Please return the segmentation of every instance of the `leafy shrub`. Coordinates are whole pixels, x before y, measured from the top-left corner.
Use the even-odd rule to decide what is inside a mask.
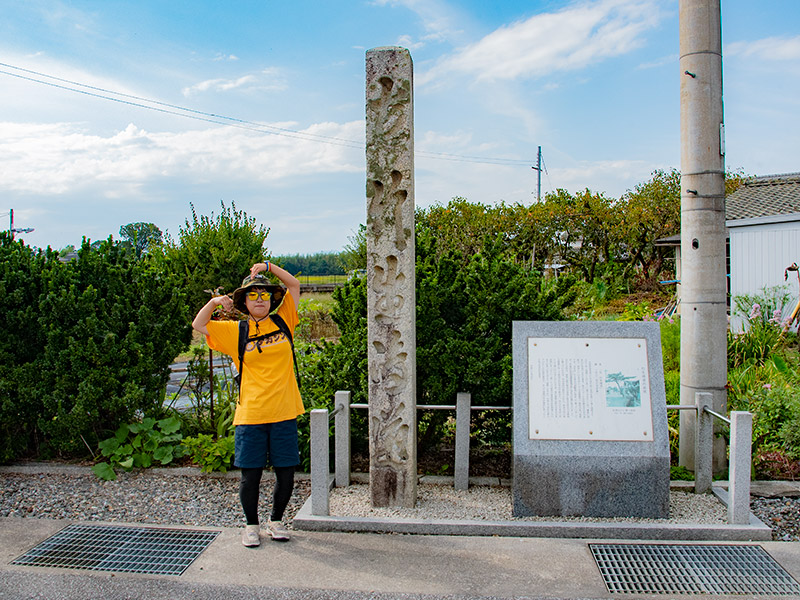
[[[235,291],[254,263],[263,261],[266,254],[264,245],[270,230],[256,224],[255,218],[248,217],[244,211],[237,210],[234,202],[228,208],[222,201],[220,214],[215,216],[213,212],[210,217],[203,215],[198,216],[193,205],[191,222],[187,219],[179,231],[179,244],[169,240],[162,246],[160,258],[167,268],[176,273],[180,278],[181,286],[187,293],[190,314],[194,315],[211,297],[207,290],[214,290],[220,287],[227,293]]]
[[[672,465],[670,468],[670,479],[676,481],[694,481],[695,478],[693,473],[683,466]]]
[[[75,455],[90,449],[122,423],[133,421],[136,414],[147,414],[161,405],[172,359],[189,344],[190,334],[185,296],[176,279],[147,257],[141,260],[109,240],[92,246],[85,240],[74,262],[60,264],[55,253],[34,251],[17,242],[2,237],[0,252],[5,273],[2,282],[4,297],[25,302],[25,308],[12,306],[5,319],[4,340],[0,345],[3,360],[2,384],[4,393],[0,417],[0,457],[7,461],[27,451],[45,457],[55,454]]]
[[[417,298],[417,396],[420,404],[454,403],[458,391],[470,391],[474,401],[487,406],[508,406],[512,397],[511,329],[513,320],[553,320],[562,318],[562,310],[574,300],[573,278],[563,277],[547,282],[538,274],[504,258],[498,245],[489,240],[484,241],[482,253],[467,257],[457,252],[438,253],[435,236],[423,230],[417,236],[416,294]],[[351,390],[353,403],[366,403],[368,399],[367,372],[367,286],[365,278],[352,279],[333,294],[338,303],[331,314],[341,333],[339,343],[324,342],[302,352],[303,397],[307,404],[330,407],[336,389]],[[510,414],[502,411],[486,411],[473,416],[473,428],[482,432],[482,442],[503,443],[510,440]],[[420,444],[432,444],[440,439],[447,416],[443,411],[420,412]],[[352,414],[353,449],[365,448],[367,443],[367,415],[355,410]]]
[[[735,368],[747,364],[764,365],[766,361],[775,350],[782,347],[781,331],[777,326],[771,323],[764,323],[756,320],[745,332],[737,333],[727,331],[728,363],[729,368]]]
[[[224,473],[232,466],[234,457],[234,436],[230,435],[216,439],[208,434],[199,434],[194,437],[188,437],[182,441],[186,447],[193,462],[200,466],[202,472],[209,473],[213,471],[219,471]]]
[[[680,322],[678,318],[668,319],[666,318],[659,321],[660,327],[662,351],[662,359],[665,372],[672,371],[680,371]]]
[[[756,479],[786,479],[795,480],[800,479],[800,461],[791,458],[784,452],[774,450],[772,451],[763,451],[753,455],[753,473]]]
[[[120,426],[113,437],[100,442],[99,446],[102,456],[107,458],[108,462],[103,461],[94,465],[92,470],[100,479],[111,480],[116,479],[115,466],[128,471],[134,468],[148,468],[156,461],[163,465],[171,463],[174,458],[185,456],[186,450],[181,444],[180,422],[174,416],[160,421],[148,417],[139,422]]]
[[[729,397],[729,409],[734,410],[745,410],[753,413],[753,454],[757,455],[763,452],[778,451],[784,453],[788,456],[800,458],[800,437],[797,423],[800,419],[800,400],[792,387],[778,387],[767,383],[761,385],[760,389],[752,390]]]
[[[622,321],[640,321],[652,319],[653,310],[648,302],[642,302],[640,303],[625,303],[625,308],[623,313],[619,316],[617,320]]]
[[[436,238],[424,231],[417,237],[417,394],[419,404],[453,404],[459,391],[471,392],[473,402],[488,406],[506,406],[511,404],[513,375],[512,360],[512,321],[517,320],[559,320],[563,318],[563,309],[575,300],[574,278],[566,276],[548,280],[518,264],[504,259],[499,243],[486,239],[480,253],[466,257],[456,252],[438,253]],[[503,411],[488,411],[473,415],[473,427],[482,431],[487,442],[500,444],[510,440],[511,415]],[[442,411],[420,413],[422,446],[435,442],[448,415]]]
[[[50,251],[35,251],[18,241],[14,241],[8,232],[0,232],[0,292],[5,302],[0,314],[0,418],[0,463],[9,461],[38,446],[41,435],[36,425],[41,413],[41,400],[32,389],[40,375],[41,354],[45,344],[45,331],[39,324],[38,303],[44,288],[43,272],[57,262],[57,255]]]

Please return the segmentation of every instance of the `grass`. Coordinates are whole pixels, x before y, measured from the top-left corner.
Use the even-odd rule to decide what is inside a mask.
[[[300,274],[297,277],[301,284],[316,284],[339,283],[346,283],[348,276],[343,274],[341,275],[304,275]]]
[[[335,304],[332,294],[328,293],[321,293],[315,292],[313,293],[301,293],[301,295],[298,310],[301,312],[311,310],[322,310],[327,312],[331,312]]]

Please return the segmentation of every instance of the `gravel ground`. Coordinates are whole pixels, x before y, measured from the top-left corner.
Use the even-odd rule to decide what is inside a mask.
[[[753,513],[773,530],[773,539],[780,541],[800,541],[800,498],[780,497],[782,498],[751,498],[751,509]]]
[[[198,526],[239,527],[243,522],[238,496],[238,476],[219,477],[200,475],[166,475],[156,470],[129,473],[120,473],[117,481],[102,481],[90,473],[50,474],[0,473],[0,517],[42,518]],[[483,520],[547,520],[538,517],[515,518],[511,516],[511,490],[503,487],[473,487],[466,492],[457,492],[450,486],[422,484],[418,487],[418,506],[413,509],[374,509],[370,507],[368,485],[356,485],[333,490],[330,501],[331,515],[356,516],[435,518]],[[773,529],[773,538],[782,541],[800,541],[800,498],[754,498],[751,504],[753,513]],[[670,523],[725,523],[726,508],[713,496],[672,491],[670,498]],[[292,519],[310,494],[310,479],[298,478],[285,516],[290,528]],[[260,513],[264,519],[268,514],[273,481],[265,476],[262,485]],[[619,521],[647,521],[636,519],[619,519]]]
[[[165,476],[153,471],[145,471],[137,473],[120,473],[116,481],[102,481],[92,474],[34,474],[0,473],[0,517],[23,517],[198,526],[239,527],[244,521],[238,494],[239,477],[220,477],[175,475]],[[290,522],[310,493],[310,479],[298,479],[284,517]],[[259,513],[263,521],[268,517],[274,479],[262,478]]]
[[[553,517],[512,517],[512,493],[509,487],[472,487],[466,491],[457,492],[451,486],[435,485],[419,485],[417,507],[412,509],[398,508],[371,508],[369,501],[369,487],[365,485],[352,485],[346,488],[337,488],[332,491],[330,502],[331,515],[341,516],[422,518],[515,521],[552,521]],[[727,517],[726,509],[715,496],[672,491],[670,495],[670,519],[607,518],[597,519],[582,517],[566,517],[558,520],[585,522],[599,521],[672,523],[725,524]]]

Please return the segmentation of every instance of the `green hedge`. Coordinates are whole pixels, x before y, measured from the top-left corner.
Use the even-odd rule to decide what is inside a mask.
[[[85,454],[123,423],[160,409],[173,357],[188,346],[191,334],[189,309],[178,279],[149,259],[137,261],[133,255],[109,240],[93,248],[85,240],[76,260],[62,265],[55,252],[35,250],[0,234],[1,293],[6,305],[0,316],[0,412],[0,461],[5,462],[26,455],[47,456]]]
[[[457,252],[437,253],[435,236],[417,230],[416,265],[417,401],[421,404],[454,404],[457,391],[471,392],[473,403],[488,406],[509,406],[512,402],[512,320],[558,320],[563,318],[563,309],[574,301],[573,278],[565,277],[549,281],[505,257],[497,244],[485,239],[481,253],[469,257]],[[302,370],[304,400],[315,407],[331,406],[335,390],[352,390],[354,403],[367,403],[367,287],[365,278],[356,278],[334,293],[337,302],[332,315],[342,334],[338,343],[325,342],[304,352]],[[473,415],[473,428],[486,443],[507,443],[511,440],[510,412],[487,411]],[[419,413],[422,446],[433,445],[441,439],[445,420],[450,415],[445,410]],[[353,446],[365,448],[367,439],[365,411],[354,411],[353,416]]]

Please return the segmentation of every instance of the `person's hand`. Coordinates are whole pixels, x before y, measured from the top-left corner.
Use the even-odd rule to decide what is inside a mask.
[[[250,276],[252,279],[256,274],[270,270],[269,269],[269,264],[265,262],[256,263],[251,267]]]
[[[212,298],[212,302],[213,302],[217,305],[222,307],[226,311],[232,310],[233,306],[233,301],[228,295],[223,295]]]

